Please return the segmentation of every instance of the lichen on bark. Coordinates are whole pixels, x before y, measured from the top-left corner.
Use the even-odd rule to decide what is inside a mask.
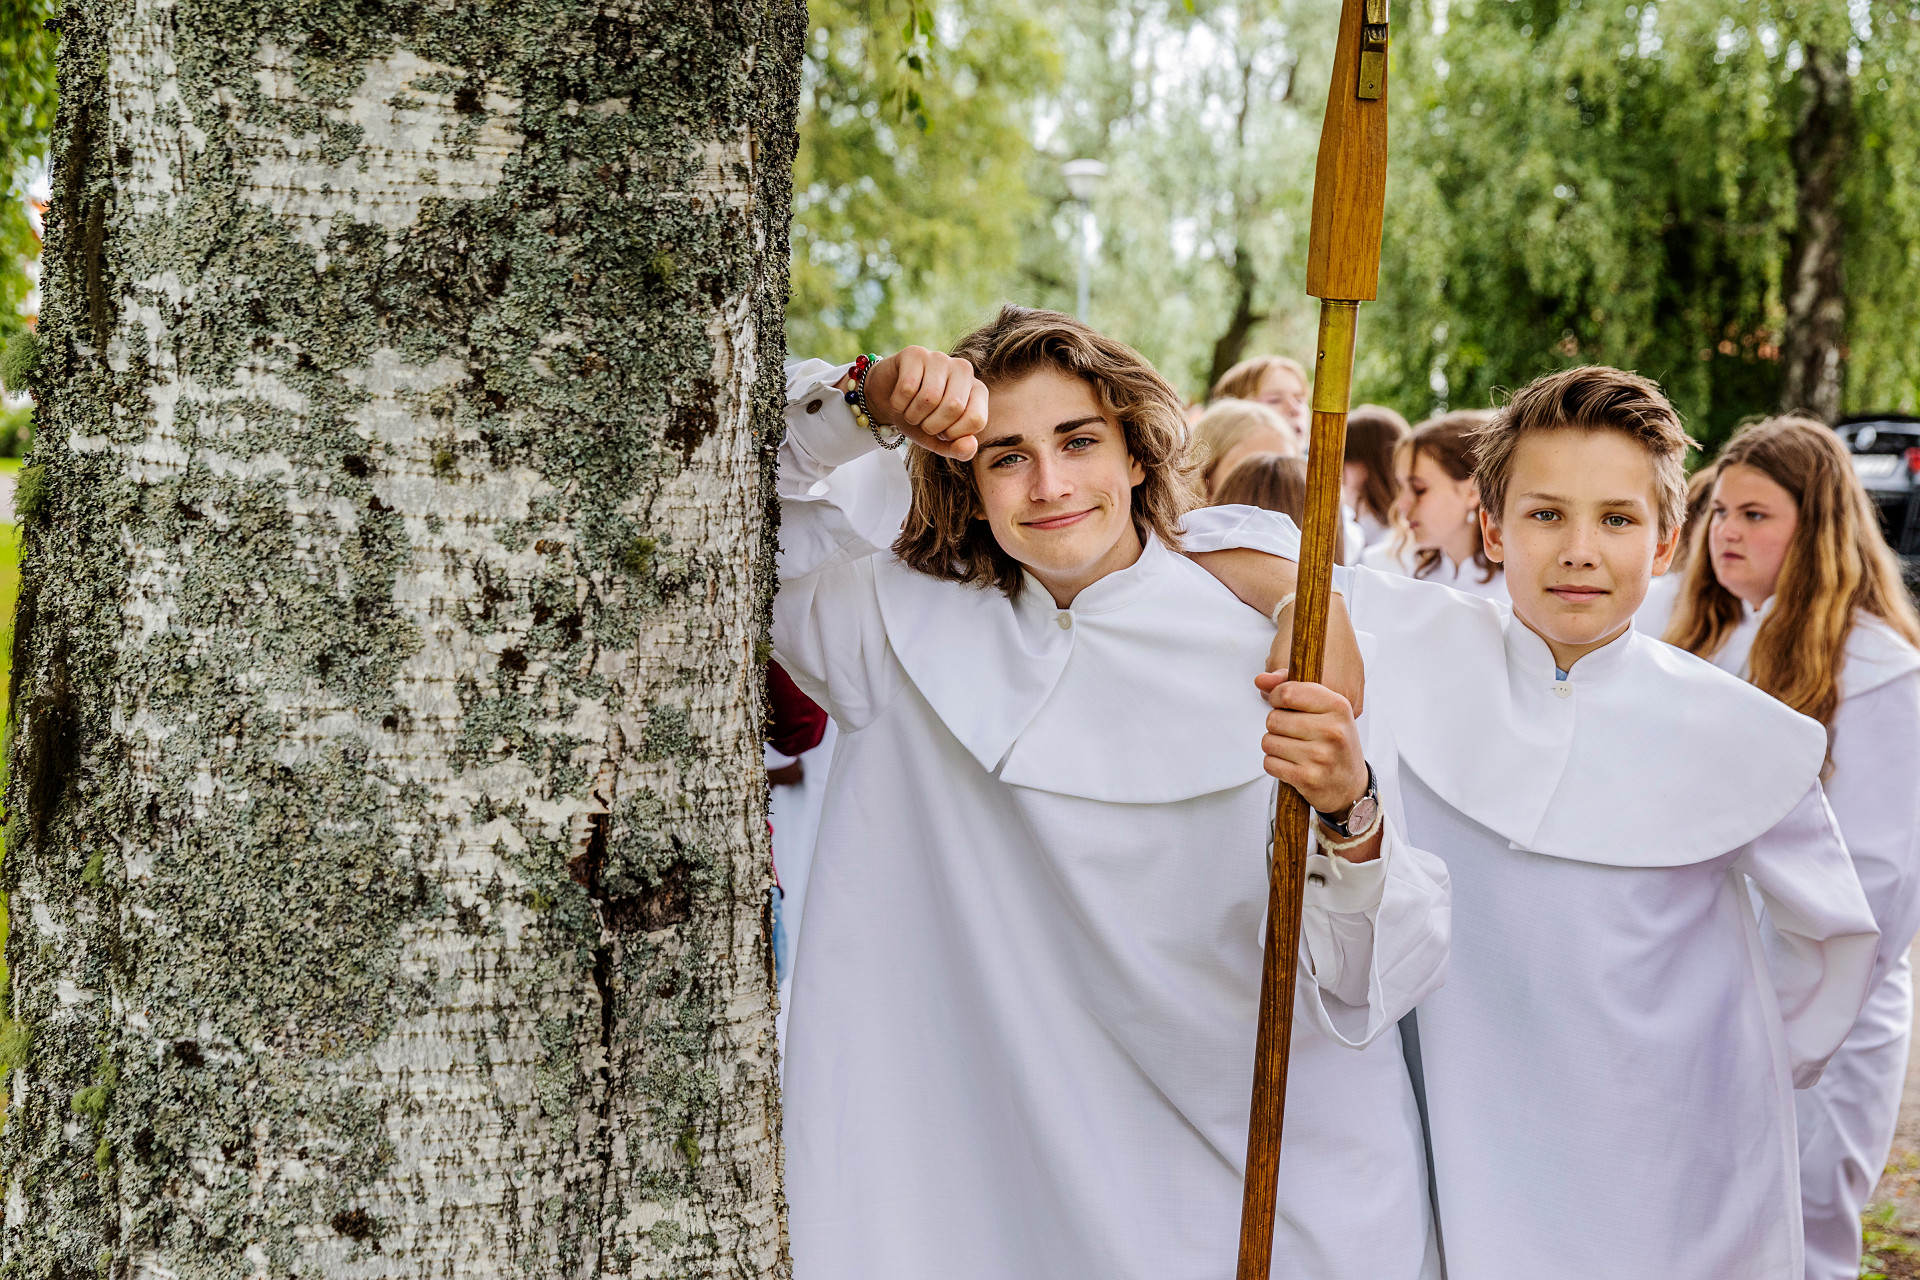
[[[445,1275],[760,1276],[784,1266],[767,943],[757,655],[770,585],[769,450],[777,435],[787,206],[802,17],[799,6],[70,0],[65,10],[35,451],[16,648],[8,861],[14,1015],[32,1039],[14,1073],[5,1135],[5,1268],[19,1276]]]

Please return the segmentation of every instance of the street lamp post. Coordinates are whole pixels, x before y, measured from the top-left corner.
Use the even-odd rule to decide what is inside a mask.
[[[1107,166],[1101,161],[1090,159],[1075,159],[1063,163],[1062,172],[1070,194],[1080,208],[1080,248],[1078,268],[1077,316],[1084,323],[1089,323],[1093,233],[1095,229],[1094,218],[1090,203],[1107,174]]]

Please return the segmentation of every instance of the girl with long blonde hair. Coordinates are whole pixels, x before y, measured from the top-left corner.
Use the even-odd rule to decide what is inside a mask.
[[[1742,428],[1716,459],[1708,517],[1689,531],[1689,563],[1666,639],[1748,680],[1828,728],[1830,755],[1824,786],[1881,931],[1871,992],[1849,1035],[1815,1087],[1795,1091],[1808,1280],[1838,1280],[1858,1276],[1861,1251],[1860,1217],[1889,1154],[1904,1082],[1914,1008],[1908,952],[1920,923],[1920,620],[1843,442],[1822,423],[1785,415]]]

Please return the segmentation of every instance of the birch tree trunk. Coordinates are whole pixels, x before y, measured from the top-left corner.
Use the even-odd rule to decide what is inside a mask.
[[[19,1277],[760,1277],[784,1269],[760,722],[771,446],[777,440],[790,173],[803,12],[799,3],[682,5],[659,0],[67,0],[40,367],[41,435],[20,489],[27,550],[18,622],[6,878],[12,917],[4,1266]]]
[[[1841,186],[1851,154],[1855,122],[1851,82],[1845,67],[1845,53],[1809,43],[1798,75],[1801,98],[1790,148],[1797,189],[1795,230],[1791,238],[1783,285],[1786,314],[1782,344],[1784,372],[1781,410],[1807,412],[1831,424],[1841,413],[1844,388],[1847,311],[1844,282],[1845,226]]]

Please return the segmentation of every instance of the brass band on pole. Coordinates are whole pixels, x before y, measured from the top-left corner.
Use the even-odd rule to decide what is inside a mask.
[[[1344,414],[1349,410],[1359,303],[1355,301],[1326,300],[1321,303],[1318,331],[1318,341],[1310,408],[1315,412]]]

